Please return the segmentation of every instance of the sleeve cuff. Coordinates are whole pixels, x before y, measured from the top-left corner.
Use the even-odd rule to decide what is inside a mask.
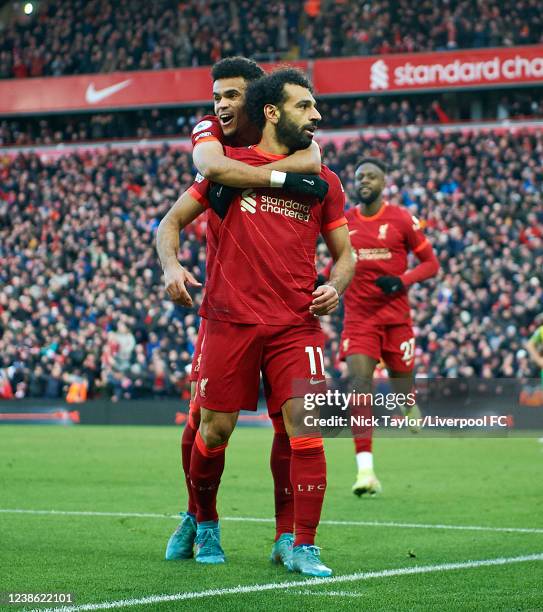
[[[346,217],[342,217],[338,219],[323,226],[322,229],[323,232],[329,232],[348,223]]]
[[[424,249],[429,243],[427,239],[426,239],[414,249],[413,250],[414,253],[416,253]]]
[[[196,140],[193,144],[193,148],[194,148],[199,144],[206,142],[212,142],[212,141],[220,143],[219,139],[214,136],[208,136]]]
[[[193,186],[191,186],[188,190],[188,194],[194,199],[198,202],[207,210],[210,206],[208,199],[202,194]]]

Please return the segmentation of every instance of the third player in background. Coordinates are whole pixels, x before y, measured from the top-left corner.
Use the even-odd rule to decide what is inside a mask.
[[[415,342],[407,293],[410,286],[435,276],[440,268],[431,245],[421,231],[419,221],[403,208],[392,204],[383,199],[386,180],[386,165],[378,159],[368,158],[361,161],[355,173],[355,187],[358,204],[347,212],[348,227],[356,263],[355,276],[345,294],[345,316],[340,348],[341,357],[347,361],[350,378],[357,392],[366,393],[370,392],[375,367],[382,359],[388,370],[395,393],[409,393],[413,388],[413,372],[415,361]],[[357,467],[357,478],[352,490],[356,495],[380,493],[381,485],[374,472],[372,448],[372,428],[353,428]],[[352,407],[351,415],[371,416],[371,405]],[[412,251],[420,262],[413,268],[408,270],[408,256]],[[406,414],[412,418],[420,418],[420,412],[415,404]]]

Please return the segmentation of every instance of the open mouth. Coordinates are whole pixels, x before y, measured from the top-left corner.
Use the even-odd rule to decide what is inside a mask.
[[[226,127],[230,126],[233,122],[234,118],[234,115],[230,113],[224,113],[220,115],[219,116],[219,120],[223,128]]]
[[[313,137],[316,130],[316,126],[306,126],[303,131],[304,131],[305,134],[311,138]]]

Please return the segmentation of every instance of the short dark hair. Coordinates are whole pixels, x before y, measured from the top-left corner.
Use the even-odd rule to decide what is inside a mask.
[[[313,94],[312,85],[304,73],[297,69],[288,67],[279,69],[257,80],[250,83],[246,95],[246,107],[248,116],[251,122],[261,129],[265,126],[264,105],[269,104],[280,106],[285,100],[285,96],[284,85],[289,84],[298,85],[309,90]]]
[[[387,167],[386,163],[382,160],[378,158],[372,157],[364,157],[357,165],[357,169],[364,164],[372,164],[379,168],[385,176],[387,173]]]
[[[216,63],[212,68],[212,80],[215,81],[219,79],[241,77],[250,82],[260,78],[265,74],[263,69],[253,60],[240,56],[236,56],[223,59]]]

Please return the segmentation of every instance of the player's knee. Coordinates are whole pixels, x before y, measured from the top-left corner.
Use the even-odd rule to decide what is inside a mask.
[[[205,444],[209,448],[213,448],[222,445],[228,441],[230,433],[226,428],[207,423],[208,424],[201,423],[200,430],[200,434]]]
[[[213,448],[227,443],[235,425],[235,420],[228,415],[216,413],[202,409],[200,428],[200,434],[205,444],[209,448]]]

